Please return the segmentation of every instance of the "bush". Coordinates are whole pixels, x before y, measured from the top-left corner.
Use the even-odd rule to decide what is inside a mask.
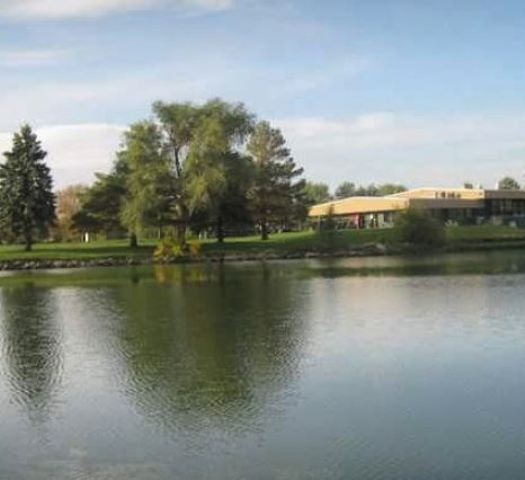
[[[165,263],[173,261],[177,259],[181,259],[189,257],[197,257],[200,255],[202,246],[199,242],[194,242],[181,244],[170,239],[163,239],[158,244],[154,252],[154,260],[157,262]]]
[[[395,221],[395,228],[397,232],[397,238],[402,242],[417,246],[429,248],[435,248],[444,245],[445,241],[445,229],[443,223],[433,217],[427,212],[423,210],[414,209],[410,209],[398,215]]]

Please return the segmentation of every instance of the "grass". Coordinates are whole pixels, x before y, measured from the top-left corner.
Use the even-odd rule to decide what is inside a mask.
[[[7,260],[66,260],[70,259],[87,260],[119,257],[130,258],[142,258],[151,256],[154,248],[153,242],[135,249],[129,248],[127,240],[112,240],[108,241],[99,241],[91,243],[43,243],[35,244],[32,251],[26,252],[21,245],[6,245],[0,246],[0,261]]]
[[[203,242],[202,253],[210,255],[225,253],[235,254],[258,253],[264,252],[283,253],[336,250],[371,243],[396,244],[395,231],[390,229],[377,229],[373,230],[350,230],[334,232],[331,236],[326,234],[322,235],[312,232],[298,232],[275,234],[266,242],[261,241],[259,237],[243,237],[227,239],[223,245],[212,241]],[[25,252],[21,245],[8,245],[0,246],[0,261],[15,260],[86,260],[112,258],[151,258],[156,241],[143,241],[138,249],[131,249],[126,240],[111,240],[88,243],[51,243],[35,244],[32,252]],[[447,241],[452,249],[481,245],[491,246],[498,248],[525,242],[525,230],[508,227],[486,226],[471,226],[467,227],[452,227],[447,229]]]

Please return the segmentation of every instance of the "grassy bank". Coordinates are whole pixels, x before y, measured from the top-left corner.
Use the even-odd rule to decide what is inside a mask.
[[[283,254],[338,251],[370,244],[378,243],[395,246],[397,242],[395,231],[388,229],[378,230],[354,230],[340,231],[322,235],[312,232],[300,232],[277,234],[271,236],[270,240],[263,242],[257,237],[244,237],[227,239],[223,245],[212,241],[205,241],[202,246],[202,254],[206,256],[268,253]],[[114,240],[89,243],[58,243],[36,244],[32,252],[25,252],[20,245],[0,246],[0,262],[19,260],[97,260],[111,258],[145,260],[151,258],[155,245],[155,241],[144,241],[138,249],[130,249],[126,240]],[[506,248],[514,246],[525,246],[525,230],[506,227],[484,226],[456,227],[447,229],[447,249],[460,251],[465,249],[488,248]]]

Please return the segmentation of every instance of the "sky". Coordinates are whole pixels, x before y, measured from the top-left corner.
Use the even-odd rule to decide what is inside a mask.
[[[151,105],[154,100],[202,102],[214,97],[244,102],[251,111],[282,129],[297,162],[304,167],[307,179],[326,182],[333,188],[346,179],[360,184],[396,182],[409,186],[461,186],[465,180],[492,188],[500,178],[509,174],[525,184],[525,2],[518,0],[424,0],[67,0],[0,0],[0,150],[9,149],[12,133],[26,121],[34,127],[42,141],[58,186],[92,182],[94,171],[108,171],[126,125],[151,116]]]

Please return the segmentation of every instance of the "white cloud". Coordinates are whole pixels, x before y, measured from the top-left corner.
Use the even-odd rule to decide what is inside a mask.
[[[91,82],[56,82],[37,84],[33,86],[9,87],[0,88],[0,131],[16,129],[21,123],[27,122],[38,125],[106,121],[108,112],[118,111],[120,117],[122,111],[141,111],[140,116],[148,116],[150,103],[159,99],[169,99],[203,100],[208,98],[210,92],[215,90],[210,87],[210,79],[206,75],[196,78],[191,71],[179,73],[167,67],[161,71],[126,77],[122,76]],[[215,86],[222,81],[219,73],[213,80]]]
[[[281,128],[288,139],[296,158],[305,168],[308,178],[325,181],[334,186],[344,180],[360,182],[375,182],[398,181],[414,186],[446,185],[458,185],[467,180],[491,186],[503,175],[511,174],[522,182],[525,171],[525,114],[504,114],[429,116],[411,116],[380,112],[363,115],[344,120],[334,120],[319,118],[301,118],[277,120],[276,124]]]
[[[211,11],[232,8],[234,0],[0,0],[0,16],[23,19],[24,18],[57,19],[87,17],[96,17],[126,11],[142,11],[165,6],[186,10],[204,10]]]
[[[42,50],[18,50],[0,50],[0,68],[40,67],[51,65],[62,62],[71,56],[71,51],[63,49],[53,50],[54,49]]]
[[[44,148],[48,153],[47,160],[55,180],[55,186],[59,188],[67,185],[79,183],[91,183],[94,179],[94,172],[105,172],[109,171],[120,142],[125,127],[117,125],[103,124],[80,124],[78,125],[61,125],[38,128],[36,132]],[[12,133],[0,133],[0,152],[10,149]]]
[[[309,179],[328,182],[334,187],[344,179],[361,183],[395,181],[414,186],[429,186],[433,185],[456,186],[466,180],[492,187],[501,176],[510,174],[523,183],[525,170],[525,114],[472,116],[426,117],[405,116],[388,113],[372,113],[341,121],[316,118],[285,119],[275,121],[287,138],[297,161],[304,166]],[[96,171],[109,171],[125,127],[113,124],[93,123],[47,126],[35,129],[45,148],[49,153],[48,160],[58,187],[76,183],[91,183]],[[11,133],[0,133],[0,151],[8,150],[11,140]]]

